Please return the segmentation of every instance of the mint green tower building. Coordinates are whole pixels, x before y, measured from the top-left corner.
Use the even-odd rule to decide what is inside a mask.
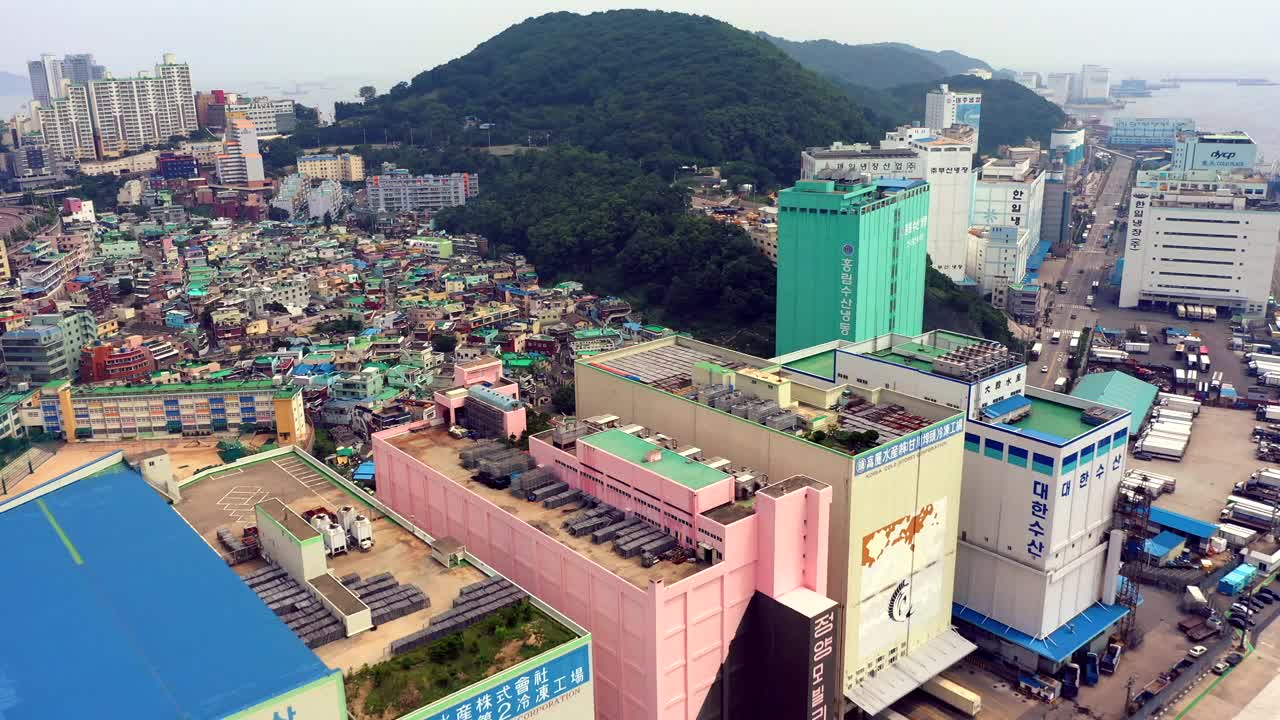
[[[806,179],[779,193],[776,351],[779,355],[839,339],[856,342],[891,333],[913,336],[922,333],[929,211],[929,184],[921,180],[884,179],[873,181],[864,179]]]

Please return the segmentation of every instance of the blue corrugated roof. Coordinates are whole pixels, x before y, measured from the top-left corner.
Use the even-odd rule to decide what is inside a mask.
[[[1009,414],[1013,412],[1031,405],[1031,401],[1022,395],[1015,395],[1011,397],[991,404],[982,410],[983,414],[986,418],[991,419],[998,418]]]
[[[1152,506],[1150,510],[1149,518],[1151,522],[1161,527],[1176,531],[1184,535],[1204,539],[1211,538],[1218,533],[1219,525],[1200,520],[1159,507]]]
[[[1075,651],[1112,626],[1129,612],[1128,608],[1118,605],[1107,605],[1097,602],[1046,637],[1036,638],[997,621],[958,603],[953,603],[953,617],[985,630],[1005,640],[1030,650],[1055,662],[1062,662],[1069,658]]]
[[[1171,531],[1165,530],[1158,534],[1156,537],[1146,540],[1144,544],[1144,550],[1146,554],[1161,559],[1165,558],[1172,553],[1175,549],[1184,544],[1186,540],[1183,536]]]
[[[9,622],[0,652],[0,714],[7,720],[102,717],[104,698],[119,698],[131,718],[221,719],[333,674],[261,601],[208,545],[135,471],[121,464],[0,512],[0,544],[22,550],[6,555],[6,577],[21,597],[22,622]]]

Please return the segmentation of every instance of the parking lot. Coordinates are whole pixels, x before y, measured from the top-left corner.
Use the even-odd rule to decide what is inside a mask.
[[[1255,424],[1253,413],[1247,411],[1205,406],[1195,420],[1190,441],[1184,458],[1179,462],[1160,460],[1142,461],[1129,456],[1128,468],[1143,469],[1177,478],[1176,493],[1162,495],[1154,504],[1198,519],[1216,523],[1227,498],[1232,492],[1234,483],[1245,479],[1263,463],[1255,459],[1255,446],[1249,435]]]
[[[1115,306],[1117,288],[1107,288],[1097,307],[1098,323],[1107,329],[1128,330],[1144,324],[1151,334],[1151,353],[1134,355],[1135,359],[1144,364],[1184,367],[1182,358],[1174,358],[1174,346],[1165,345],[1161,330],[1166,327],[1175,327],[1188,330],[1201,337],[1209,348],[1212,360],[1211,371],[1223,371],[1223,382],[1234,385],[1242,397],[1254,379],[1247,376],[1240,354],[1230,350],[1231,329],[1228,321],[1220,319],[1216,322],[1191,321],[1181,320],[1165,312],[1144,311],[1133,309],[1122,309]]]

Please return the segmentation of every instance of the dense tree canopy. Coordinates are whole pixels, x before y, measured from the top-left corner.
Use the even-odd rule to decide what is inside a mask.
[[[757,165],[784,179],[796,176],[799,149],[840,138],[863,139],[873,130],[852,102],[836,87],[801,66],[765,40],[714,19],[681,14],[640,11],[615,11],[585,15],[557,13],[527,20],[486,41],[469,54],[423,73],[362,104],[345,104],[338,109],[345,120],[326,134],[326,142],[382,141],[383,137],[404,142],[412,129],[415,143],[484,145],[568,143],[644,161],[646,167],[669,175],[680,164],[714,164],[735,159]]]
[[[642,170],[640,162],[577,149],[558,147],[519,154],[490,182],[478,201],[442,212],[437,219],[446,230],[476,232],[530,256],[544,276],[580,278],[593,288],[626,296],[658,318],[666,318],[684,328],[697,328],[715,336],[737,335],[740,342],[760,348],[755,339],[771,338],[775,281],[774,267],[754,249],[742,229],[687,212],[686,192],[659,175]]]

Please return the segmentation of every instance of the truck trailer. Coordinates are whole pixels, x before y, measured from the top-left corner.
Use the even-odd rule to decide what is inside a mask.
[[[982,705],[980,696],[954,682],[940,676],[936,676],[922,685],[920,689],[935,698],[965,715],[975,717],[980,713]]]

